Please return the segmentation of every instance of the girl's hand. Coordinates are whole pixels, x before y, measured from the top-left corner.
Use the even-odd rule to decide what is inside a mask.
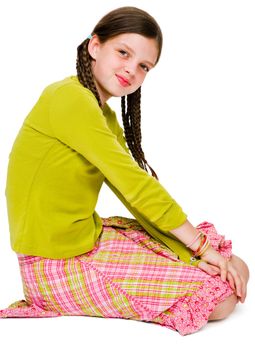
[[[219,274],[224,283],[227,279],[232,289],[235,290],[236,294],[240,299],[243,303],[246,293],[246,288],[242,279],[238,271],[231,261],[226,260],[223,256],[210,246],[206,251],[201,257],[201,261],[198,265],[199,269],[200,268],[211,275],[215,275]]]
[[[240,259],[232,255],[231,259],[229,261],[223,257],[223,256],[210,246],[209,246],[205,252],[201,255],[201,260],[197,266],[206,272],[211,275],[220,275],[223,281],[228,281],[232,289],[234,290],[241,302],[245,302],[244,301],[246,294],[246,287],[249,277],[249,273],[247,265]],[[170,233],[175,235],[179,240],[192,250],[195,251],[199,248],[199,244],[195,239],[198,233],[197,229],[187,220],[186,220],[184,224],[170,231]]]

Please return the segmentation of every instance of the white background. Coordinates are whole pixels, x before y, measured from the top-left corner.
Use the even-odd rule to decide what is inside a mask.
[[[11,303],[24,297],[16,257],[9,244],[9,233],[5,197],[5,186],[8,157],[14,139],[26,116],[48,84],[77,73],[75,67],[77,47],[85,38],[104,14],[116,7],[130,5],[140,7],[154,16],[161,26],[164,36],[162,56],[156,68],[149,73],[142,90],[142,144],[146,158],[158,175],[161,183],[177,201],[188,215],[189,220],[195,225],[205,220],[214,223],[217,231],[233,241],[234,253],[242,257],[250,266],[251,278],[246,303],[237,307],[235,311],[227,320],[210,323],[197,333],[184,337],[173,331],[158,325],[135,321],[86,317],[64,317],[53,319],[0,319],[0,343],[9,342],[8,349],[18,345],[20,349],[70,348],[93,346],[93,349],[119,349],[142,348],[146,349],[165,348],[185,349],[197,347],[209,349],[240,346],[245,342],[253,339],[252,318],[254,314],[254,279],[253,275],[254,255],[254,197],[255,191],[254,152],[255,148],[253,119],[255,115],[254,97],[255,89],[255,2],[246,0],[232,1],[223,0],[129,1],[114,0],[30,1],[9,0],[1,3],[0,15],[1,49],[1,72],[0,189],[0,309],[7,307]],[[98,199],[97,212],[103,217],[114,215],[132,216],[105,184]],[[120,99],[112,99],[108,103],[119,113]]]

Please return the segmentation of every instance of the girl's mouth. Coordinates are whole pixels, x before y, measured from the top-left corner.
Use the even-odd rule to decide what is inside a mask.
[[[116,76],[120,84],[124,87],[130,86],[131,85],[128,80],[123,77],[123,76],[116,74]]]

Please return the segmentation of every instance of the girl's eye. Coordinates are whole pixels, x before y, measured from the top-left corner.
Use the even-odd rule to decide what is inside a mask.
[[[127,57],[128,55],[128,53],[124,50],[119,50],[119,53],[123,56]]]
[[[146,65],[142,64],[141,65],[142,69],[146,72],[149,72],[149,69]]]

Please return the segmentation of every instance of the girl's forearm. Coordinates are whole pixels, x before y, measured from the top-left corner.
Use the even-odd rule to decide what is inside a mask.
[[[198,231],[187,219],[184,224],[183,224],[177,228],[171,230],[170,233],[172,233],[174,235],[182,242],[186,245],[189,245],[194,239],[197,236],[198,232]],[[197,249],[199,245],[199,241],[197,239],[190,247],[190,249],[195,250]]]

